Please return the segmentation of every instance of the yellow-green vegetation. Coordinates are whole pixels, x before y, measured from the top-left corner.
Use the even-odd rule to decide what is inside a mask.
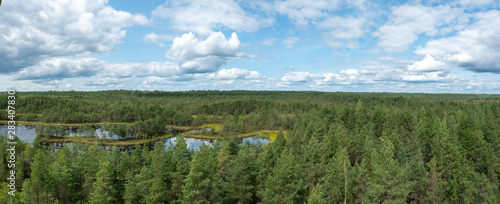
[[[205,124],[199,127],[202,128],[209,128],[214,129],[215,132],[218,132],[222,130],[222,125],[218,124]]]
[[[168,125],[166,125],[167,130],[168,129],[177,130],[187,131],[192,130],[196,130],[202,128],[200,127],[184,126]]]
[[[161,136],[148,139],[142,139],[134,140],[136,139],[120,140],[102,139],[96,138],[77,136],[66,136],[62,137],[56,136],[46,136],[40,135],[36,137],[41,141],[48,143],[76,143],[87,144],[91,145],[96,144],[102,146],[127,146],[142,145],[147,144],[158,141],[163,139],[167,139],[174,136],[171,134],[166,134]]]
[[[273,130],[259,130],[261,131],[256,131],[238,134],[238,138],[243,139],[241,138],[253,137],[255,136],[265,138],[270,140],[270,142],[273,142],[276,138],[279,131]],[[210,135],[205,133],[197,132],[187,132],[183,133],[184,137],[188,138],[209,139],[216,139],[218,135]],[[285,130],[283,133],[285,137],[288,137],[289,131]]]
[[[259,131],[259,136],[261,137],[268,138],[271,142],[275,140],[277,136],[278,133],[274,131],[261,131],[260,133]]]
[[[262,130],[258,131],[239,134],[238,138],[244,138],[254,136],[256,136],[268,139],[272,142],[275,140],[279,131],[275,130]],[[288,136],[290,132],[289,130],[283,130],[284,137],[288,137]]]
[[[182,126],[170,125],[166,125],[167,130],[168,129],[179,130],[185,131],[194,130],[201,130],[205,128],[213,128],[215,132],[221,131],[222,129],[222,125],[218,124],[205,124],[197,127],[189,126]]]

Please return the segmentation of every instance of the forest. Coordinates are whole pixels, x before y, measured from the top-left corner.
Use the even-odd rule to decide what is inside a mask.
[[[166,148],[161,142],[153,147],[139,146],[130,151],[121,151],[117,146],[109,150],[98,145],[76,144],[58,149],[47,148],[37,137],[31,144],[19,140],[16,146],[16,196],[8,195],[9,155],[6,133],[0,133],[0,203],[228,203],[493,203],[500,203],[500,95],[472,94],[363,93],[276,91],[219,91],[215,90],[178,92],[113,90],[109,91],[87,92],[74,91],[16,92],[16,121],[49,124],[80,124],[84,126],[93,123],[126,123],[128,128],[116,130],[146,138],[155,138],[170,126],[194,127],[206,124],[218,124],[222,129],[215,134],[217,141],[194,150],[188,149],[183,134],[179,135],[175,146]],[[260,130],[272,130],[279,132],[274,140],[268,144],[239,142],[237,135]],[[0,108],[7,110],[7,93],[0,93]],[[7,111],[0,111],[0,120],[8,121]],[[44,134],[58,134],[54,132],[40,130]]]

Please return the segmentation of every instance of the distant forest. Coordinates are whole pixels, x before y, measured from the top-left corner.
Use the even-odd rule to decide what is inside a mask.
[[[77,144],[72,147],[66,146],[57,150],[48,149],[37,139],[32,143],[17,142],[16,151],[16,197],[7,194],[9,148],[5,134],[0,141],[0,203],[240,203],[482,203],[500,203],[500,95],[456,94],[366,93],[270,91],[192,91],[178,92],[113,90],[115,91],[81,92],[77,91],[21,92],[16,94],[16,121],[30,121],[53,124],[72,124],[124,122],[131,125],[128,131],[151,138],[163,131],[167,125],[191,127],[207,124],[220,124],[222,130],[217,133],[218,140],[211,145],[204,145],[196,150],[189,150],[182,135],[177,138],[177,145],[166,149],[160,142],[153,148],[139,146],[131,151],[120,151],[119,147],[108,151],[96,145]],[[260,130],[275,130],[280,132],[274,140],[267,145],[246,143],[241,144],[236,138],[237,134]],[[0,108],[7,111],[7,93],[0,93]],[[0,111],[0,120],[8,120],[6,111]]]

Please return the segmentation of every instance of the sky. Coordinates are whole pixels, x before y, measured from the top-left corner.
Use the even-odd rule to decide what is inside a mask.
[[[32,0],[28,3],[20,0],[4,0],[0,8],[0,86],[3,91],[12,88],[21,91],[71,90],[90,91],[115,89],[180,91],[191,90],[304,90],[338,92],[488,93],[500,95],[500,0],[460,0],[450,1],[428,0],[421,1],[321,0],[310,1],[296,0],[151,0],[145,1],[115,0]]]

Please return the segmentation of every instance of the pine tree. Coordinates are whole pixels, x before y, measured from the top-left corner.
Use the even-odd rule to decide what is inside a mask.
[[[231,153],[231,148],[229,142],[230,141],[222,141],[221,143],[221,147],[219,151],[217,156],[218,162],[219,176],[222,180],[224,182],[226,181],[227,173],[228,175],[229,164],[233,156]]]
[[[391,141],[384,135],[381,139],[381,146],[379,151],[374,151],[372,154],[371,164],[372,172],[368,185],[368,191],[367,193],[371,202],[401,203],[406,201],[406,197],[410,191],[410,183],[406,180],[407,169],[400,166],[396,160],[394,160],[394,152],[393,154],[394,147]]]
[[[193,159],[190,164],[189,174],[187,176],[185,180],[185,184],[182,190],[184,203],[206,203],[212,200],[214,201],[220,199],[220,195],[218,191],[220,188],[221,181],[216,178],[220,178],[217,175],[217,164],[218,166],[217,156],[214,148],[203,144],[200,148],[195,154]]]
[[[51,181],[50,175],[47,168],[47,164],[50,164],[44,151],[38,150],[34,158],[34,161],[32,166],[32,170],[31,177],[23,182],[23,189],[27,189],[25,193],[24,190],[22,196],[25,203],[55,203],[54,197],[51,193],[50,189],[51,185]]]
[[[92,189],[90,194],[89,197],[89,203],[94,204],[100,204],[111,203],[112,199],[112,187],[110,184],[110,165],[109,161],[105,160],[106,161],[101,161],[100,165],[99,170],[96,175],[96,178],[92,185]]]
[[[351,171],[352,168],[349,160],[347,148],[344,148],[339,151],[328,166],[327,173],[324,179],[324,183],[323,185],[325,197],[324,199],[329,203],[345,203],[352,198],[347,198],[351,195],[350,183],[352,183],[354,179],[353,179]],[[353,203],[350,200],[349,203]]]
[[[71,164],[70,159],[70,149],[66,146],[60,149],[59,149],[56,155],[56,160],[49,166],[49,170],[48,172],[53,180],[54,184],[54,192],[59,200],[63,203],[69,203],[69,194],[72,189],[70,189],[70,184],[72,183],[71,172],[70,174],[71,169],[70,168]]]
[[[445,189],[446,184],[447,186],[447,182],[443,180],[435,158],[434,158],[428,163],[427,164],[428,169],[429,167],[428,177],[426,185],[427,189],[426,190],[426,197],[424,201],[422,202],[429,203],[443,203],[445,194],[444,195]]]
[[[167,188],[165,184],[166,178],[167,178],[166,157],[163,151],[165,146],[161,143],[156,143],[156,144],[152,152],[152,158],[150,176],[152,179],[152,184],[149,190],[149,193],[146,199],[147,203],[165,203],[167,198],[166,197],[166,192]]]
[[[173,156],[172,160],[174,161],[174,165],[175,169],[172,172],[170,178],[172,178],[172,185],[170,189],[170,196],[173,200],[177,200],[183,197],[182,196],[183,182],[185,178],[189,173],[189,169],[191,158],[191,153],[187,147],[186,141],[185,140],[181,133],[176,139],[176,143],[172,150],[173,150]]]
[[[256,195],[256,181],[257,171],[255,150],[254,150],[252,145],[248,142],[245,142],[242,146],[236,157],[231,161],[228,170],[227,181],[224,186],[228,192],[228,196],[232,201],[240,203],[250,203],[254,202],[253,199]]]
[[[300,174],[300,170],[293,152],[286,148],[285,149],[278,158],[276,166],[273,169],[272,173],[267,179],[265,183],[265,189],[263,193],[263,202],[268,203],[292,203],[300,201],[302,199],[299,193],[300,191],[304,190],[303,181]]]

